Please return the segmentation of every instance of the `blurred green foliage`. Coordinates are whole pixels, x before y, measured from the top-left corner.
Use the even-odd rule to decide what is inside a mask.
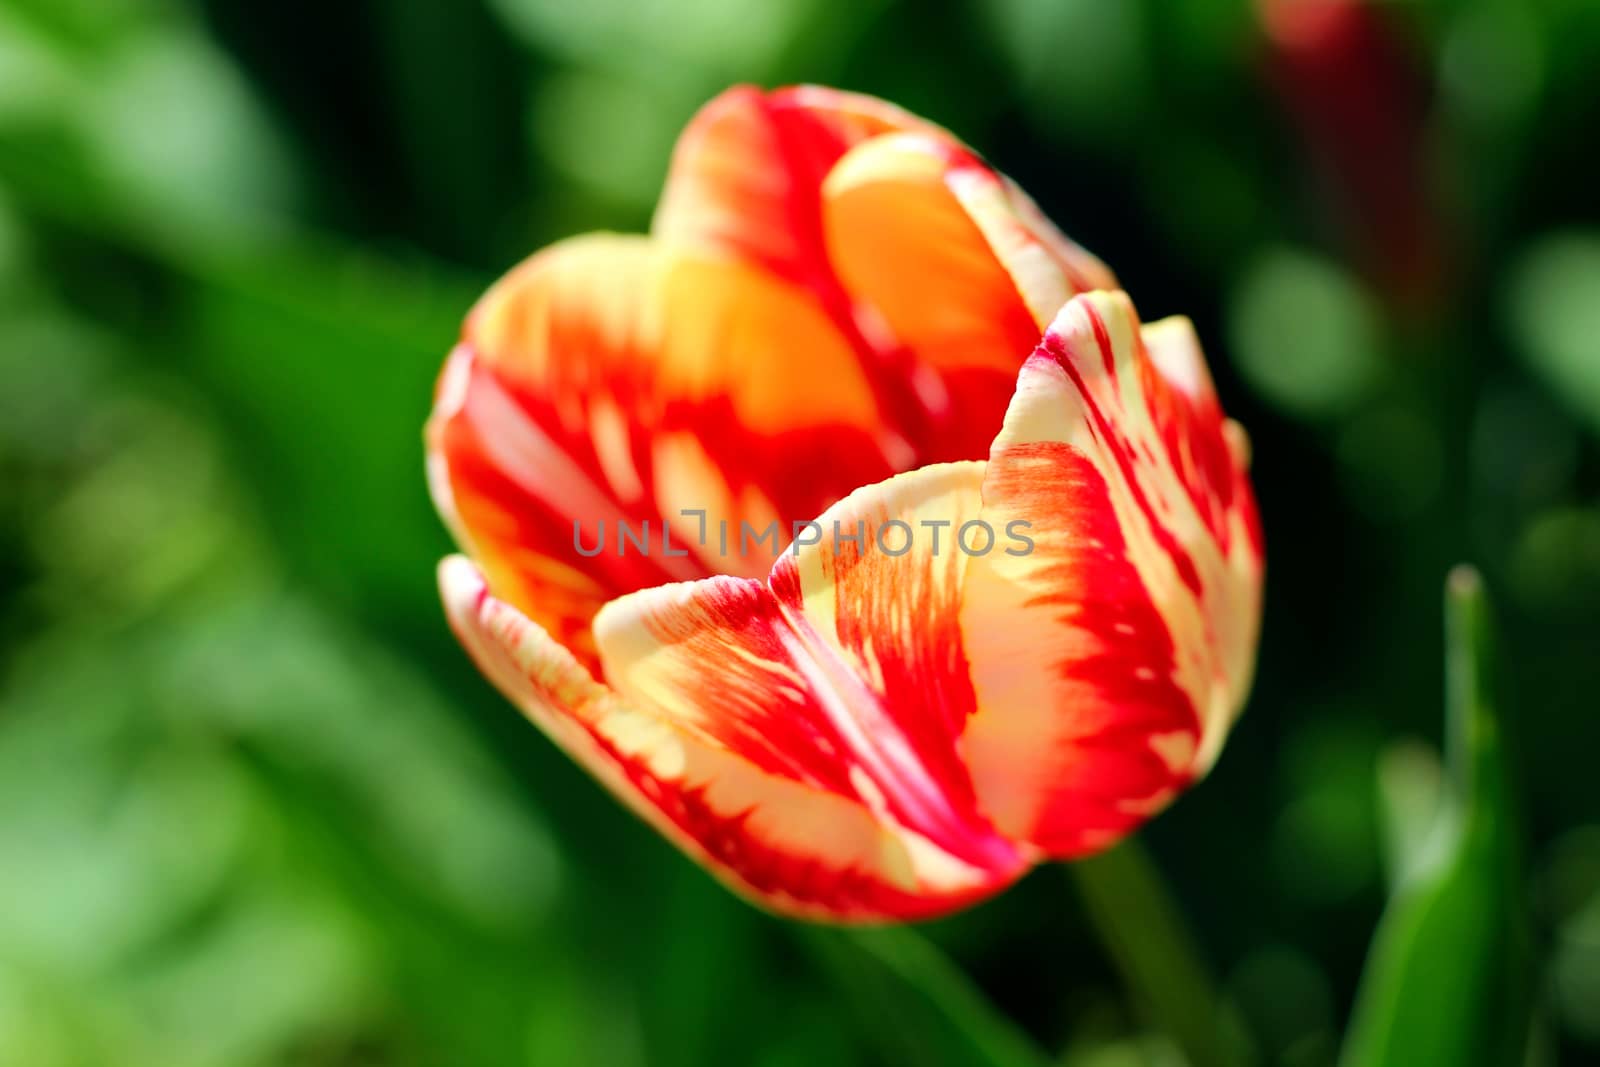
[[[1447,790],[1432,739],[1440,700],[1437,588],[1452,563],[1471,558],[1497,591],[1528,878],[1495,915],[1527,921],[1537,1028],[1529,1063],[1561,1062],[1600,1050],[1600,813],[1590,761],[1600,746],[1600,210],[1593,188],[1600,10],[1586,0],[1417,0],[1376,5],[1420,117],[1382,166],[1439,253],[1404,285],[1343,152],[1269,0],[906,2],[587,0],[283,0],[3,0],[0,25],[0,1066],[168,1067],[1023,1063],[1039,1049],[1077,1067],[1181,1063],[1179,1047],[1061,879],[1043,871],[999,900],[925,931],[960,971],[920,940],[799,931],[744,906],[627,816],[496,697],[468,666],[439,617],[431,567],[449,547],[423,491],[419,435],[436,371],[474,294],[524,253],[574,231],[646,226],[675,132],[699,104],[734,80],[827,82],[881,94],[950,126],[1020,181],[1070,233],[1112,262],[1145,313],[1195,317],[1229,411],[1250,428],[1269,547],[1267,621],[1254,699],[1213,776],[1142,835],[1220,984],[1219,1014],[1242,1021],[1263,1064],[1335,1064],[1375,923]],[[1438,938],[1420,973],[1463,974],[1490,957],[1467,935]]]

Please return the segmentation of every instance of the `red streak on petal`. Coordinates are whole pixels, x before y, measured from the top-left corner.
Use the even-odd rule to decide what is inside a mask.
[[[1092,420],[1096,433],[1115,461],[1136,504],[1145,516],[1160,548],[1171,558],[1182,582],[1199,598],[1203,587],[1196,565],[1168,527],[1158,518],[1136,476],[1135,464],[1125,435],[1109,420],[1088,388],[1070,353],[1059,336],[1048,334],[1040,348],[1061,367],[1074,384]],[[1114,355],[1108,332],[1098,313],[1090,303],[1081,305],[1093,324],[1096,340],[1107,366],[1114,365]]]
[[[1028,520],[1039,534],[1035,555],[1039,568],[1026,575],[1029,585],[1044,590],[1030,599],[1016,625],[1025,631],[1024,646],[1048,656],[1052,683],[1039,697],[1054,714],[1037,738],[1037,766],[1029,775],[1047,791],[1027,839],[1061,858],[1099,850],[1137,826],[1194,778],[1190,767],[1171,765],[1152,744],[1152,738],[1184,738],[1197,745],[1201,729],[1200,715],[1175,678],[1175,641],[1127,553],[1127,542],[1112,506],[1105,477],[1082,451],[1064,442],[1032,442],[999,449],[990,462],[984,497],[1006,513]]]

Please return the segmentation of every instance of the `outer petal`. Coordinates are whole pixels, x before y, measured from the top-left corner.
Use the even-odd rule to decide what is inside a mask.
[[[717,578],[648,590],[609,604],[596,619],[595,632],[606,677],[625,699],[774,775],[783,776],[869,812],[884,828],[920,842],[917,861],[935,864],[917,878],[930,897],[928,913],[946,909],[952,891],[971,896],[997,889],[1017,877],[1027,860],[977,812],[965,769],[955,756],[955,735],[972,711],[973,698],[957,624],[963,557],[953,549],[954,529],[978,514],[981,463],[925,468],[855,493],[819,519],[823,540],[779,561],[768,586],[749,579]],[[923,520],[951,523],[936,553]],[[833,543],[833,523],[854,540]]]
[[[1125,294],[1093,293],[1070,302],[1024,368],[1003,431],[994,443],[984,487],[984,517],[993,524],[1029,521],[1036,548],[1026,557],[995,555],[970,562],[961,624],[981,708],[961,741],[981,804],[1003,830],[1057,854],[1075,854],[1105,844],[1163,805],[1181,786],[1211,765],[1247,690],[1259,615],[1261,542],[1247,482],[1242,432],[1222,419],[1190,329],[1178,320],[1151,327],[1148,349]]]
[[[740,892],[771,908],[804,917],[846,920],[915,918],[957,908],[997,889],[1010,879],[956,860],[918,834],[903,829],[860,800],[779,769],[769,768],[691,725],[640,706],[600,684],[568,652],[513,607],[490,595],[480,573],[465,558],[451,557],[440,566],[441,586],[451,624],[481,669],[540,728],[638,814]]]
[[[493,288],[477,306],[443,376],[428,435],[434,495],[462,541],[485,566],[503,596],[582,652],[588,620],[603,601],[640,587],[722,571],[763,574],[794,521],[812,516],[855,486],[885,477],[903,457],[904,446],[884,436],[874,398],[850,345],[802,291],[745,263],[708,259],[637,238],[597,236],[565,242],[534,257]],[[767,553],[741,554],[740,523],[759,534],[777,522]],[[619,522],[637,533],[649,522],[650,552],[620,542]],[[671,522],[672,545],[663,545],[663,520]],[[719,522],[729,522],[732,537],[720,537]]]

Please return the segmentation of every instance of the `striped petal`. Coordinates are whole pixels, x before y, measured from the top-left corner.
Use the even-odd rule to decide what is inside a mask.
[[[853,349],[803,291],[747,264],[699,256],[640,238],[597,236],[566,241],[534,257],[495,286],[476,307],[443,376],[428,433],[433,493],[461,541],[488,570],[498,592],[563,641],[587,653],[586,625],[601,602],[642,587],[719,572],[764,574],[795,521],[807,519],[858,485],[883,478],[904,460],[904,446],[882,431],[876,404]],[[743,552],[742,523],[757,537],[771,529],[768,552]],[[649,552],[622,540],[623,525],[638,536],[648,526]]]
[[[974,807],[971,785],[955,750],[955,736],[973,710],[973,695],[958,633],[962,557],[953,547],[957,529],[979,514],[981,463],[927,467],[857,492],[816,520],[820,540],[783,556],[766,584],[751,579],[717,578],[648,590],[607,604],[594,623],[604,675],[624,700],[768,774],[865,813],[898,847],[882,854],[876,868],[857,867],[849,881],[868,874],[890,885],[915,886],[922,900],[915,914],[935,914],[1009,884],[1028,862]],[[761,804],[750,812],[757,823],[780,829],[812,813]],[[838,867],[821,859],[810,888],[825,902]],[[814,848],[829,848],[833,830],[815,831]],[[930,529],[943,533],[936,551]]]
[[[1248,459],[1242,431],[1223,420],[1190,327],[1179,319],[1142,329],[1125,294],[1097,293],[1077,297],[1062,312],[1020,375],[1017,392],[990,457],[983,489],[984,518],[996,527],[1022,521],[1036,545],[1026,556],[994,554],[969,561],[961,625],[980,708],[960,742],[981,804],[1002,830],[1058,856],[1076,855],[1103,846],[1131,829],[1212,764],[1248,687],[1259,616],[1262,542],[1244,471]]]
[[[919,918],[960,907],[997,890],[1016,874],[975,868],[954,858],[921,836],[883,819],[867,804],[780,771],[771,771],[689,725],[635,704],[602,685],[569,652],[514,607],[490,594],[480,572],[463,557],[450,557],[440,567],[441,588],[452,628],[486,676],[536,725],[637,814],[740,893],[769,908],[801,917],[847,921]]]

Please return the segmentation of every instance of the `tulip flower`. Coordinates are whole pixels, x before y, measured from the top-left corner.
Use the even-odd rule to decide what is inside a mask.
[[[1212,765],[1249,686],[1257,634],[1262,555],[1243,431],[1223,417],[1194,332],[1183,318],[1142,325],[1105,265],[1063,237],[1025,194],[944,130],[873,98],[806,86],[767,93],[736,87],[706,106],[680,137],[650,236],[590,235],[559,243],[518,266],[480,300],[443,371],[427,433],[431,491],[465,554],[444,560],[439,577],[450,624],[482,670],[536,725],[663,834],[749,899],[786,914],[837,921],[913,919],[947,913],[999,891],[1042,860],[1087,855],[1130,833]]]

